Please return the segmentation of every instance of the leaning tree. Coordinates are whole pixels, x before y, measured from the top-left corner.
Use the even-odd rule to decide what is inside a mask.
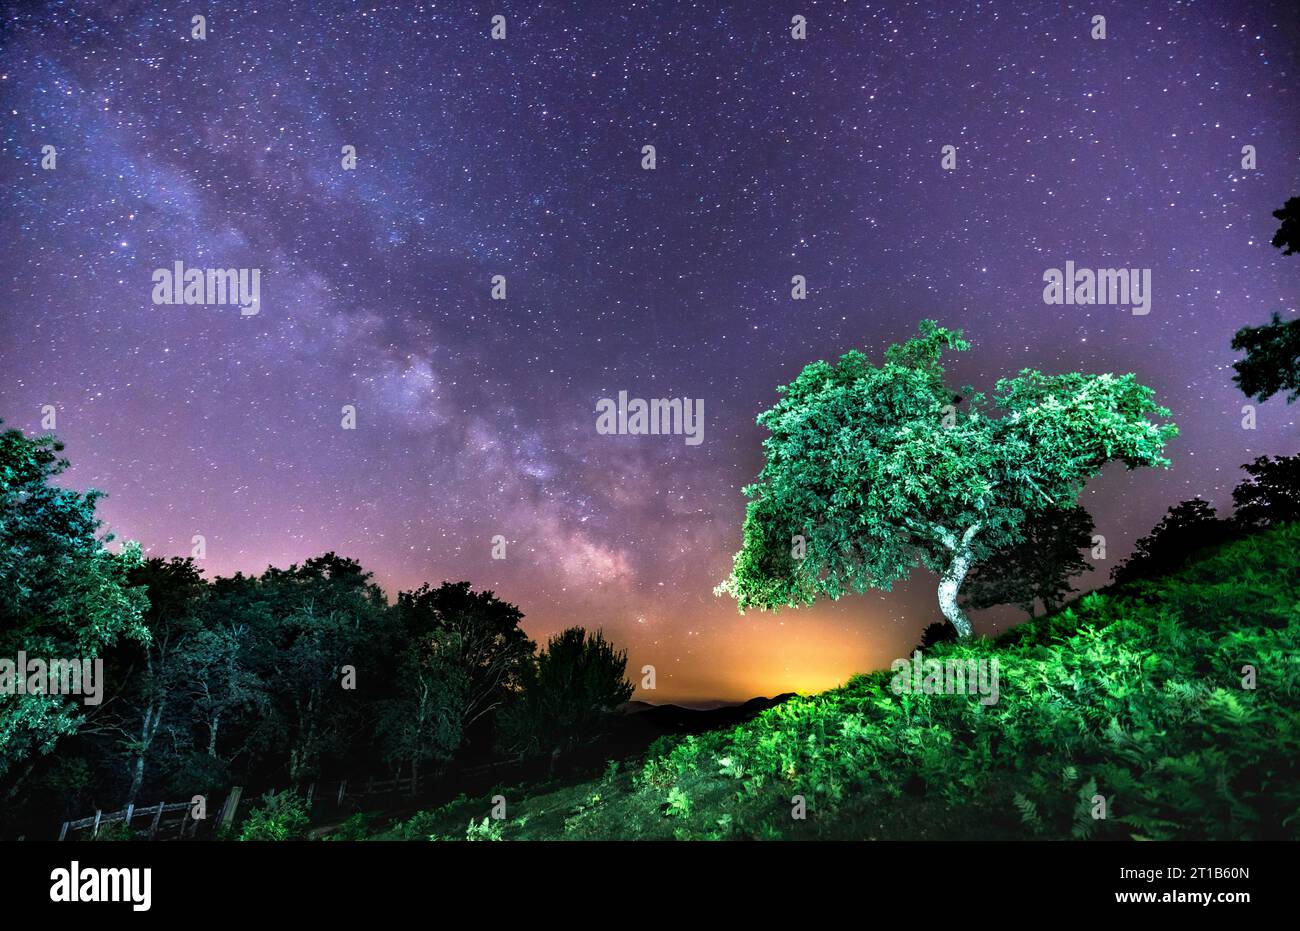
[[[1177,431],[1151,390],[1129,375],[1072,373],[1049,376],[1029,369],[998,382],[992,400],[967,388],[959,394],[945,383],[942,352],[970,348],[961,333],[925,320],[916,337],[887,348],[883,365],[875,366],[859,351],[846,352],[837,363],[813,362],[789,385],[777,389],[782,399],[757,419],[772,434],[763,443],[765,460],[757,482],[743,489],[749,499],[741,546],[730,575],[716,591],[736,598],[739,608],[795,606],[874,588],[887,591],[919,565],[939,574],[938,597],[941,611],[962,637],[972,629],[956,595],[970,568],[1021,542],[1026,521],[1038,511],[1074,507],[1084,484],[1113,460],[1131,468],[1169,465],[1161,453]]]

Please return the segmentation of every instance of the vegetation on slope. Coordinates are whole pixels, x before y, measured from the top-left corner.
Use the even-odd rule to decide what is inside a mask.
[[[745,839],[749,838],[936,839],[942,838],[1213,839],[1300,838],[1300,573],[1300,524],[1290,523],[1223,544],[1166,576],[1089,594],[1057,613],[1019,626],[1001,638],[939,645],[929,656],[999,661],[1000,701],[987,706],[971,695],[894,694],[889,671],[856,677],[840,689],[788,701],[731,730],[661,741],[629,772],[612,765],[603,779],[556,789],[502,789],[507,817],[494,821],[490,798],[466,799],[395,825],[374,836],[443,839]],[[792,818],[793,796],[806,799],[806,819]],[[1106,818],[1094,818],[1097,795],[1105,798]]]

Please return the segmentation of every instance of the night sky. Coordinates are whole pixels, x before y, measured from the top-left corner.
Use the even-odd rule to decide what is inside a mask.
[[[535,640],[573,624],[596,627],[630,650],[629,672],[654,663],[660,689],[639,699],[700,701],[825,688],[898,657],[938,615],[933,578],[815,608],[743,616],[712,592],[739,546],[744,486],[758,473],[762,433],[753,419],[806,363],[859,347],[874,358],[927,317],[964,330],[974,349],[953,359],[953,380],[985,389],[1021,368],[1139,373],[1180,425],[1169,472],[1108,470],[1082,498],[1110,545],[1094,586],[1175,501],[1200,494],[1222,508],[1251,458],[1297,452],[1297,406],[1277,397],[1258,407],[1256,431],[1244,430],[1229,345],[1234,330],[1298,308],[1300,261],[1269,247],[1275,209],[1300,192],[1299,31],[1294,3],[886,4],[652,2],[431,4],[261,2],[7,4],[0,32],[0,418],[36,434],[48,403],[73,463],[64,483],[104,489],[107,528],[156,555],[188,555],[192,534],[206,536],[208,576],[289,564],[331,550],[359,559],[388,591],[462,577],[521,606]],[[189,266],[261,268],[261,312],[243,317],[235,306],[155,306],[151,273],[178,260]],[[1044,305],[1042,273],[1069,260],[1080,266],[1152,268],[1152,310]],[[704,438],[598,435],[594,405],[618,395],[704,399]],[[190,39],[192,14],[207,15],[207,40]],[[790,299],[794,274],[807,276],[808,300]],[[792,15],[807,16],[808,39],[790,38]],[[1107,16],[1107,39],[1089,38],[1093,14]],[[507,277],[507,300],[491,300],[491,276]],[[957,170],[942,170],[941,146],[957,146]],[[344,404],[356,405],[357,430],[340,429]],[[357,170],[342,170],[341,146],[356,146]],[[496,13],[507,16],[506,40],[488,35]],[[1240,167],[1245,144],[1257,147],[1258,169]],[[1001,615],[975,619],[983,633],[1006,626]],[[57,169],[41,169],[43,145],[56,146]],[[507,538],[507,559],[491,559],[493,535]],[[657,147],[656,170],[640,167],[645,144]]]

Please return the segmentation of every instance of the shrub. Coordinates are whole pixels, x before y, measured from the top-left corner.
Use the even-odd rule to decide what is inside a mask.
[[[503,840],[505,822],[504,819],[495,819],[485,816],[481,822],[475,822],[472,818],[469,822],[466,833],[466,841],[498,841]]]
[[[278,794],[272,791],[264,795],[262,805],[253,809],[243,824],[240,836],[240,841],[279,841],[304,839],[307,835],[309,820],[305,801],[294,791],[286,791]]]

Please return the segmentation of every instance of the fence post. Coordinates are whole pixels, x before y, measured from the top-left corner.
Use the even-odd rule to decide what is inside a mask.
[[[236,809],[239,803],[242,792],[242,786],[233,786],[227,798],[221,817],[221,827],[225,828],[230,826],[234,820]]]
[[[157,832],[164,804],[161,800],[157,805],[150,829],[150,839],[152,840],[155,836]]]
[[[337,805],[342,806],[345,795],[347,782],[345,778],[340,784],[337,800]]]
[[[306,796],[306,803],[309,808],[311,806],[314,798],[315,782],[309,784]]]
[[[61,842],[64,841],[66,835],[69,827],[69,822],[64,820],[62,826],[58,840]]]
[[[124,822],[126,827],[129,829],[131,820],[134,812],[134,802],[127,804]]]
[[[102,815],[102,810],[98,809],[97,808],[92,833],[92,837],[97,837],[98,832]]]

